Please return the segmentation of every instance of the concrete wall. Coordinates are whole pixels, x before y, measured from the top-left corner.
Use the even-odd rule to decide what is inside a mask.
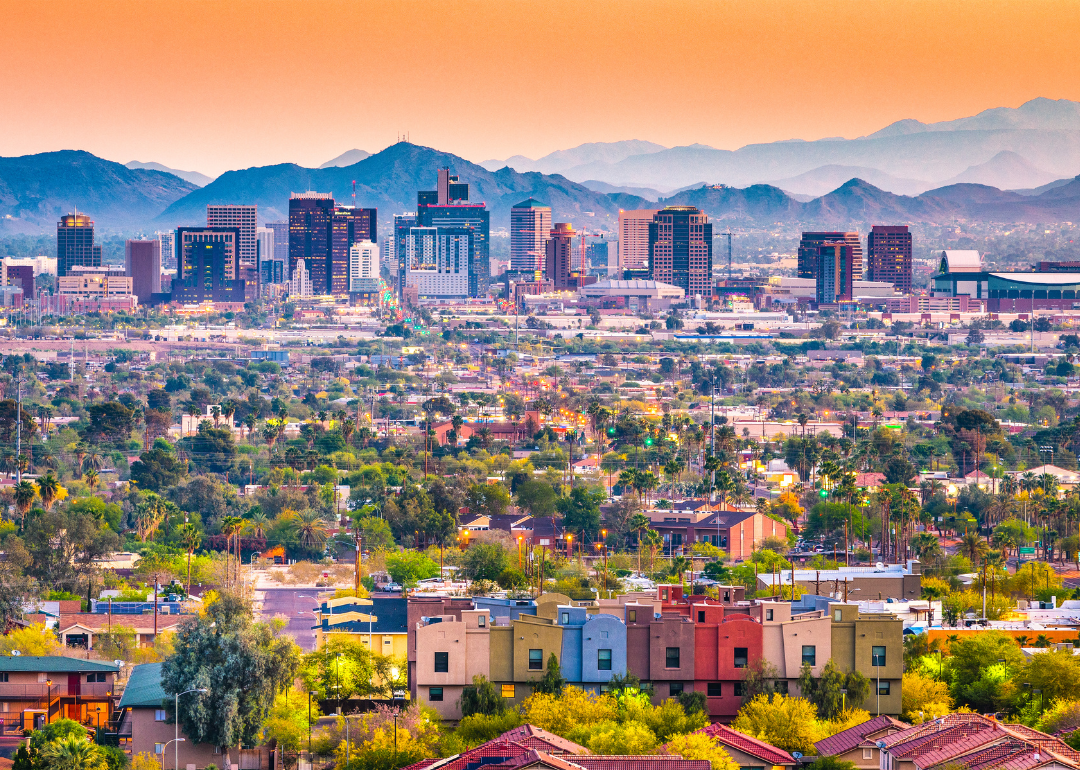
[[[878,712],[879,699],[876,694],[877,682],[888,683],[890,693],[880,697],[880,714],[897,715],[901,712],[903,661],[902,621],[888,614],[860,614],[857,605],[833,604],[829,606],[832,613],[832,658],[839,667],[846,671],[857,670],[871,681],[871,694],[861,706],[875,716]],[[886,665],[879,668],[872,665],[872,646],[886,646]]]
[[[670,682],[683,682],[689,690],[695,679],[695,624],[687,618],[664,615],[660,621],[654,620],[650,627],[649,640],[649,680],[655,683]],[[667,668],[666,650],[671,647],[680,648],[679,666],[675,668]],[[656,687],[656,699],[661,700],[668,698],[666,687]]]
[[[130,749],[132,756],[142,753],[147,753],[160,762],[163,756],[155,753],[155,744],[159,743],[164,744],[173,740],[176,726],[155,720],[155,708],[132,708],[130,716],[132,735]],[[225,760],[224,753],[215,753],[216,747],[209,744],[194,744],[186,741],[179,744],[179,769],[192,764],[201,769],[212,763],[222,768]],[[174,748],[176,743],[167,747],[164,756],[164,770],[178,770],[174,765]],[[234,764],[239,762],[235,748],[230,758]],[[184,737],[182,730],[179,734]]]
[[[417,700],[432,706],[446,719],[456,720],[461,718],[459,701],[464,688],[471,685],[474,676],[480,675],[490,678],[490,632],[486,610],[463,611],[461,621],[450,615],[442,617],[442,621],[417,628],[416,682]],[[437,672],[433,669],[436,652],[447,652],[448,672]],[[443,687],[443,701],[430,701],[430,687]],[[484,626],[478,625],[483,617]]]
[[[549,658],[553,653],[558,659],[562,652],[562,644],[563,628],[545,619],[523,616],[512,623],[513,643],[513,682],[522,683],[541,678],[546,672]],[[538,670],[529,668],[529,652],[534,649],[541,649],[542,668]]]

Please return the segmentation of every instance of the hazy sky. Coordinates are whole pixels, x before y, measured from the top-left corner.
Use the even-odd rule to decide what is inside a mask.
[[[316,0],[130,0],[0,0],[0,156],[60,149],[84,149],[121,163],[135,159],[208,173],[287,161],[315,166],[353,147],[377,152],[408,130],[412,140],[478,161],[521,153],[533,157],[586,142],[641,138],[671,146],[698,142],[727,149],[777,139],[865,135],[903,117],[934,121],[967,116],[993,106],[1016,106],[1036,96],[1080,99],[1080,2],[977,1],[679,0],[537,0],[376,2]]]

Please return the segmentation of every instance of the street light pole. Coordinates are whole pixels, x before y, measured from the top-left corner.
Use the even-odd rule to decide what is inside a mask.
[[[176,693],[174,697],[174,741],[177,744],[174,747],[174,770],[178,770],[178,743],[183,740],[179,736],[178,730],[179,720],[179,714],[178,705],[180,696],[188,693],[197,692],[204,694],[208,692],[207,688],[193,688],[182,692]],[[162,764],[164,769],[164,753],[163,751]]]
[[[174,747],[174,755],[176,751],[179,742],[183,742],[187,739],[177,737],[167,742],[163,748],[161,761],[162,763],[162,770],[164,770],[165,761],[165,757],[167,753],[167,748],[169,744],[177,744]]]

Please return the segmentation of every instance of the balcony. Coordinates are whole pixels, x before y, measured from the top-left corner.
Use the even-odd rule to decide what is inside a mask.
[[[9,699],[21,699],[44,700],[48,699],[50,695],[54,699],[61,697],[75,697],[77,689],[68,687],[68,683],[66,679],[59,681],[53,681],[51,688],[45,683],[0,683],[0,700]],[[114,685],[109,683],[95,683],[79,682],[76,695],[83,698],[102,699],[118,694]]]

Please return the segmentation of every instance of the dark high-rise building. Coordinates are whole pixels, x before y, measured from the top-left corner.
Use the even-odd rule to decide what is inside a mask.
[[[349,250],[354,243],[367,240],[377,241],[377,210],[337,206],[329,194],[308,192],[293,195],[290,200],[289,239],[289,262],[290,276],[298,260],[303,259],[308,270],[313,293],[343,295],[349,291]]]
[[[149,305],[151,301],[151,295],[160,292],[161,274],[161,257],[160,242],[156,240],[127,240],[125,250],[125,276],[132,278],[132,293],[137,296],[140,305]]]
[[[652,280],[680,287],[685,291],[688,298],[696,295],[711,296],[713,292],[712,279],[712,225],[702,211],[692,206],[670,206],[657,212],[649,224],[648,237],[649,276]]]
[[[573,240],[576,234],[571,224],[567,223],[555,223],[554,228],[550,230],[548,239],[545,244],[545,263],[544,278],[552,283],[555,290],[564,290],[576,287],[572,274],[572,262]]]
[[[76,213],[62,216],[57,227],[57,277],[68,276],[75,265],[94,267],[101,267],[101,247],[94,244],[94,223],[89,216]]]
[[[609,243],[601,236],[600,238],[588,243],[585,249],[585,264],[581,270],[591,275],[607,275],[609,267]]]
[[[239,258],[241,238],[240,227],[181,227],[176,230],[176,239],[178,258],[178,275],[172,284],[172,301],[187,304],[199,304],[205,302],[245,303],[246,282],[243,277]]]
[[[912,235],[907,226],[890,226],[874,225],[867,238],[867,256],[868,280],[872,281],[891,282],[902,294],[910,294],[912,286]]]
[[[3,268],[6,278],[3,285],[21,287],[24,301],[35,299],[35,284],[34,269],[33,265],[10,265]]]
[[[816,299],[819,304],[833,304],[837,302],[852,299],[854,250],[851,244],[845,241],[835,241],[820,244],[817,248],[816,269]]]
[[[469,185],[458,181],[457,177],[449,174],[449,169],[439,169],[437,190],[418,192],[417,226],[451,228],[468,227],[473,230],[472,245],[474,252],[469,262],[469,296],[474,297],[487,295],[491,273],[489,256],[490,216],[485,203],[469,204]]]
[[[848,243],[852,248],[852,272],[853,280],[862,280],[863,274],[863,251],[861,241],[857,232],[804,232],[798,250],[798,278],[816,278],[818,248],[821,244],[840,241]]]

